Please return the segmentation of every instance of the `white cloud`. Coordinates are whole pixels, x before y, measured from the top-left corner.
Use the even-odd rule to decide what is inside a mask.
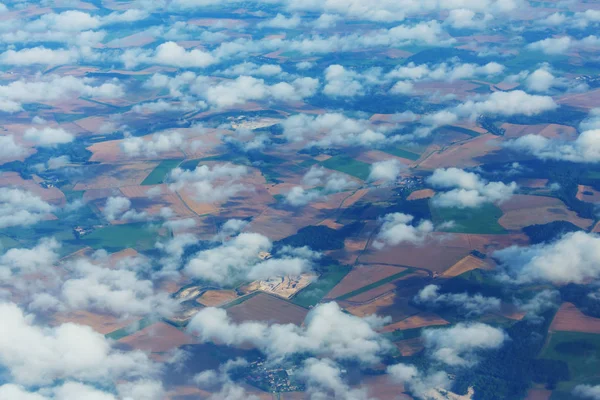
[[[11,133],[7,135],[0,136],[0,163],[5,161],[10,160],[21,157],[26,154],[25,148],[21,145],[15,142],[14,137]],[[2,104],[0,100],[0,109],[2,108]]]
[[[195,49],[189,50],[189,51],[174,42],[167,42],[157,46],[152,62],[157,64],[174,66],[186,68],[204,68],[214,63],[215,61],[212,55],[201,50]]]
[[[307,353],[331,357],[338,360],[355,360],[370,364],[378,361],[380,355],[390,350],[390,344],[374,330],[382,326],[387,319],[371,316],[363,319],[344,313],[335,302],[316,305],[309,313],[302,328],[291,324],[283,325],[254,322],[234,323],[229,319],[225,310],[214,308],[205,308],[193,317],[188,326],[189,331],[199,336],[202,341],[217,340],[228,345],[254,344],[271,358],[282,358],[297,353]]]
[[[57,77],[53,75],[47,76],[37,76],[32,80],[19,79],[0,87],[0,111],[11,112],[22,111],[22,103],[28,103],[45,102],[68,99],[74,96],[84,96],[98,98],[118,98],[124,95],[123,87],[116,81],[109,83],[104,83],[97,86],[93,86],[94,80],[89,78],[79,78],[72,76]]]
[[[444,23],[449,25],[457,29],[484,29],[493,18],[492,14],[486,13],[478,13],[470,9],[463,8],[459,9],[454,9],[450,11]]]
[[[368,180],[371,181],[382,181],[389,184],[395,182],[399,175],[406,167],[396,159],[385,160],[376,162],[372,164]]]
[[[177,168],[173,170],[169,176],[169,188],[174,191],[178,191],[184,189],[189,189],[193,194],[197,202],[204,203],[211,203],[224,201],[244,191],[251,189],[238,181],[248,174],[248,169],[244,166],[239,166],[227,163],[214,165],[212,168],[206,165],[198,166],[194,171],[188,171]]]
[[[469,317],[481,315],[490,311],[495,311],[499,310],[501,303],[500,299],[492,297],[486,297],[479,293],[471,296],[467,293],[449,293],[439,294],[440,285],[427,285],[416,295],[414,300],[419,303],[432,306],[448,306],[455,307],[460,310]]]
[[[383,223],[378,234],[373,244],[375,248],[380,249],[386,246],[395,246],[401,243],[407,243],[420,244],[427,238],[434,228],[432,222],[427,220],[422,220],[417,226],[411,225],[414,216],[401,213],[393,213],[385,215],[382,219]]]
[[[289,18],[282,14],[278,13],[274,18],[261,22],[256,26],[260,27],[273,28],[289,29],[293,29],[299,26],[301,22],[301,18],[297,15],[293,15]]]
[[[132,136],[125,139],[120,143],[121,150],[130,157],[136,157],[140,156],[149,157],[155,157],[162,153],[179,149],[184,144],[182,135],[176,131],[165,133],[159,133],[152,135],[149,139],[140,137],[134,137]]]
[[[232,76],[237,77],[245,75],[246,76],[274,76],[279,75],[283,73],[281,66],[274,64],[266,64],[258,65],[254,63],[250,62],[243,62],[243,63],[232,66],[223,71],[220,71],[220,74],[228,76]]]
[[[112,221],[119,219],[123,214],[129,210],[131,206],[131,202],[128,198],[119,196],[120,197],[109,197],[106,202],[103,210],[103,214],[107,220]]]
[[[298,78],[290,82],[282,82],[271,85],[265,83],[264,79],[259,79],[249,76],[240,76],[234,80],[223,82],[213,86],[207,86],[201,93],[209,104],[217,108],[226,108],[243,104],[250,101],[260,101],[265,100],[289,102],[302,100],[315,94],[319,83],[317,79],[307,78]]]
[[[553,243],[535,245],[527,247],[512,246],[494,253],[494,257],[500,261],[503,269],[502,278],[521,283],[526,283],[540,281],[548,281],[556,284],[581,283],[600,277],[600,239],[597,235],[583,232],[576,232],[565,235]]]
[[[474,117],[481,114],[488,114],[508,116],[517,115],[522,115],[531,116],[556,109],[558,106],[550,96],[531,95],[521,90],[515,90],[507,92],[494,92],[481,101],[476,101],[470,100],[456,107],[455,111],[462,115]]]
[[[574,141],[567,141],[559,139],[550,139],[540,135],[533,134],[529,134],[507,142],[504,144],[507,148],[531,154],[540,159],[561,160],[583,163],[594,163],[600,161],[600,129],[583,131]]]
[[[548,38],[529,44],[528,47],[533,50],[540,51],[546,54],[552,55],[565,53],[573,44],[573,40],[567,36],[557,38]]]
[[[24,314],[15,304],[5,303],[0,305],[0,317],[4,323],[0,325],[0,361],[16,383],[27,385],[47,384],[57,380],[74,379],[91,382],[121,379],[140,376],[146,376],[155,372],[155,367],[145,354],[137,351],[125,353],[113,350],[105,337],[88,327],[69,323],[45,328],[33,324],[31,317]]]
[[[281,276],[296,276],[311,270],[311,261],[305,258],[290,256],[276,256],[267,260],[262,260],[257,256],[261,251],[270,252],[272,248],[272,242],[266,237],[257,233],[242,233],[235,237],[214,248],[202,251],[196,254],[189,260],[184,269],[185,273],[192,277],[222,284],[231,284],[246,281],[261,280]]]
[[[14,275],[18,275],[34,273],[45,273],[44,268],[53,264],[58,260],[59,256],[58,249],[62,246],[55,238],[46,238],[40,240],[36,246],[30,249],[26,248],[13,248],[8,250],[0,256],[0,279],[4,281],[10,280]]]
[[[42,47],[35,47],[33,48],[27,48],[16,51],[11,49],[6,51],[0,55],[0,63],[8,65],[13,65],[24,66],[37,64],[50,65],[70,64],[76,62],[80,56],[78,52],[73,50],[50,49]]]
[[[359,75],[352,71],[346,69],[340,65],[331,65],[325,69],[325,79],[326,83],[322,93],[332,97],[351,97],[363,94],[363,87],[357,79]]]
[[[486,77],[495,76],[501,74],[505,68],[503,65],[493,62],[483,65],[472,64],[468,63],[443,63],[435,65],[432,67],[426,64],[422,64],[418,65],[412,62],[396,68],[386,74],[386,79],[397,79],[413,81],[445,81],[452,82],[458,80],[479,77]]]
[[[94,310],[122,317],[139,316],[153,316],[170,317],[178,309],[178,303],[166,293],[156,291],[152,281],[138,278],[135,270],[138,260],[130,260],[131,266],[126,260],[115,268],[111,268],[98,262],[94,263],[87,259],[80,259],[68,265],[71,274],[69,278],[64,280],[56,295],[52,298],[47,295],[51,293],[43,293],[42,297],[34,296],[34,306],[39,309],[50,308],[56,308],[62,310]]]
[[[516,183],[512,182],[508,185],[501,182],[488,182],[480,178],[477,174],[456,168],[442,168],[434,171],[433,175],[427,178],[427,182],[435,188],[453,189],[449,191],[436,194],[433,198],[433,202],[437,205],[443,207],[452,207],[465,208],[478,207],[486,203],[501,203],[511,198],[517,187]]]
[[[311,202],[324,199],[330,194],[336,193],[348,190],[356,187],[356,183],[348,179],[344,175],[337,173],[330,173],[329,175],[323,167],[317,167],[313,166],[303,177],[303,183],[307,186],[311,187],[320,186],[317,188],[308,190],[300,186],[293,187],[285,194],[285,201],[289,204],[296,207],[305,205]]]
[[[312,399],[328,399],[361,400],[368,400],[370,399],[365,388],[361,388],[353,389],[343,380],[342,376],[343,372],[339,365],[327,358],[322,359],[308,358],[304,363],[299,373],[307,383],[307,391],[310,395]]]
[[[600,45],[600,41],[598,37],[593,35],[591,35],[581,39],[577,39],[567,36],[548,38],[532,43],[527,46],[529,49],[542,52],[549,55],[554,55],[563,54],[572,49],[593,48]]]
[[[549,71],[548,67],[543,67],[538,69],[532,73],[528,76],[525,82],[528,89],[529,90],[537,92],[546,92],[556,85],[558,79]]]
[[[393,127],[376,126],[367,120],[349,118],[340,113],[328,113],[316,116],[302,114],[294,115],[281,122],[284,129],[283,135],[288,141],[295,142],[307,141],[307,147],[315,146],[319,147],[346,146],[366,146],[368,147],[384,143],[390,139],[387,135]]]
[[[424,330],[422,334],[428,354],[432,358],[450,366],[460,366],[467,367],[475,365],[478,361],[478,353],[482,351],[496,349],[501,347],[508,336],[500,329],[481,323],[459,323],[449,328],[429,329]]]
[[[125,65],[126,68],[134,68],[140,64],[156,64],[184,68],[205,68],[214,64],[218,61],[211,53],[198,49],[187,49],[172,41],[168,41],[160,45],[153,50],[144,50],[137,48],[127,50],[121,54],[121,60]]]
[[[580,398],[587,399],[596,400],[600,399],[600,385],[593,386],[591,385],[581,384],[576,386],[573,390],[574,395]]]
[[[52,212],[54,207],[36,195],[28,191],[14,188],[0,188],[0,228],[16,226],[26,226],[34,224],[40,221]]]
[[[424,400],[428,399],[428,393],[433,389],[447,389],[451,387],[452,383],[445,372],[441,371],[425,374],[419,371],[415,366],[406,364],[396,364],[388,367],[387,372],[388,374],[394,381],[405,384],[415,396]]]
[[[31,127],[25,131],[24,138],[34,143],[39,146],[50,147],[60,144],[71,143],[75,138],[73,134],[61,128],[56,128],[46,127],[39,129],[35,127]]]

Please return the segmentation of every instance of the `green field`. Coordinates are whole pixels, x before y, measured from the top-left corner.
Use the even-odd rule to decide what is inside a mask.
[[[551,334],[549,342],[540,355],[540,358],[547,359],[561,360],[568,364],[570,379],[568,382],[562,382],[558,384],[557,389],[550,398],[553,400],[573,399],[571,389],[578,384],[596,384],[600,383],[600,334],[596,334],[573,332],[558,331]]]
[[[149,185],[155,185],[163,183],[167,175],[183,161],[180,159],[174,159],[172,160],[165,160],[161,161],[159,165],[147,176],[141,184],[142,186]]]
[[[447,125],[436,129],[436,132],[441,131],[450,132],[454,132],[458,133],[465,134],[472,137],[476,137],[480,135],[478,132],[465,128],[457,126]]]
[[[190,160],[187,160],[182,162],[178,167],[184,170],[191,170],[189,171],[195,170],[201,161],[200,159],[194,159]]]
[[[337,265],[330,265],[326,267],[324,272],[320,275],[318,280],[312,283],[306,288],[301,291],[291,299],[291,302],[300,306],[307,308],[318,304],[325,295],[334,287],[350,272],[351,268],[347,266]]]
[[[242,296],[232,301],[221,306],[222,308],[227,309],[240,304],[252,298],[261,293],[257,291],[244,296]]]
[[[356,160],[350,157],[346,156],[339,155],[330,158],[320,163],[323,167],[334,170],[339,171],[363,180],[367,179],[370,173],[370,164]]]
[[[420,154],[403,149],[399,147],[390,147],[392,148],[388,148],[382,149],[382,151],[395,156],[415,161],[420,158]]]
[[[154,248],[158,233],[154,229],[150,228],[144,223],[130,223],[132,224],[115,225],[107,226],[96,230],[87,235],[83,236],[78,242],[96,249],[104,249],[110,252],[119,251],[126,248],[134,248],[138,250],[148,250]]]
[[[508,232],[497,222],[503,214],[501,210],[496,206],[492,204],[485,204],[477,208],[469,208],[465,209],[440,207],[436,207],[430,201],[430,208],[433,221],[436,226],[446,222],[454,221],[454,225],[442,230],[446,232],[462,233],[481,234],[503,234]]]
[[[144,318],[142,319],[122,328],[109,333],[105,335],[106,338],[114,340],[119,340],[130,335],[139,331],[155,323],[156,321],[149,318]]]
[[[395,274],[383,279],[362,287],[358,289],[345,294],[335,299],[338,300],[345,300],[368,291],[375,288],[387,283],[391,282],[402,277],[410,274],[414,272],[414,268],[409,268],[399,273]]]

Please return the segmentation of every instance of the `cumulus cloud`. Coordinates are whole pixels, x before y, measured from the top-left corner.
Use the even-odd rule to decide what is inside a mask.
[[[185,50],[186,48],[172,41],[168,41],[160,45],[153,50],[130,49],[125,51],[121,56],[121,60],[125,65],[126,68],[134,68],[141,64],[156,64],[184,68],[205,68],[217,62],[215,58],[211,53],[198,49]]]
[[[19,275],[33,273],[43,273],[45,268],[51,265],[57,261],[59,257],[58,251],[62,245],[56,239],[52,238],[46,238],[40,240],[37,245],[32,248],[12,248],[8,250],[0,256],[0,280],[7,281],[15,275]]]
[[[479,77],[488,77],[501,74],[505,68],[503,65],[493,62],[483,65],[468,63],[443,63],[435,65],[431,67],[426,64],[416,64],[412,62],[396,68],[386,74],[386,79],[400,79],[410,81],[446,81],[450,82],[458,80]]]
[[[254,63],[250,62],[243,62],[243,63],[232,66],[223,71],[219,71],[220,74],[228,76],[232,76],[237,77],[242,76],[274,76],[279,75],[283,73],[281,66],[274,64],[264,64],[258,65]]]
[[[567,36],[557,38],[548,38],[529,44],[528,46],[530,49],[540,51],[546,54],[554,55],[555,54],[561,54],[567,51],[571,47],[572,43],[572,39]]]
[[[315,94],[319,84],[318,79],[308,78],[298,78],[290,82],[282,82],[271,85],[267,84],[264,80],[248,76],[240,76],[234,80],[223,82],[216,85],[210,85],[200,92],[209,104],[217,108],[226,108],[242,104],[251,101],[260,101],[265,100],[289,102],[302,100]]]
[[[249,190],[249,187],[238,181],[248,174],[248,169],[244,166],[239,166],[227,163],[214,165],[212,168],[206,165],[199,166],[195,169],[191,171],[176,168],[170,174],[168,179],[169,183],[169,188],[174,191],[178,191],[184,189],[190,190],[196,200],[201,203],[211,203],[224,201],[236,195],[241,192]]]
[[[301,370],[299,373],[307,383],[307,392],[310,393],[311,399],[327,399],[364,400],[370,400],[366,389],[352,389],[344,380],[342,376],[342,369],[332,360],[326,358],[322,359],[310,358],[305,360]]]
[[[33,324],[31,316],[25,315],[19,307],[11,303],[2,303],[0,307],[0,316],[4,322],[0,327],[0,361],[16,384],[33,385],[47,384],[57,380],[75,379],[90,382],[121,379],[152,375],[156,368],[144,353],[137,351],[124,353],[114,350],[104,336],[85,326],[68,323],[46,328]]]
[[[25,148],[21,145],[14,141],[14,137],[11,133],[7,135],[0,136],[0,163],[4,161],[10,160],[24,156],[27,152]],[[0,106],[1,108],[1,101]]]
[[[90,78],[79,78],[72,76],[57,77],[56,75],[45,76],[37,76],[32,80],[20,79],[0,86],[0,111],[13,113],[14,112],[22,111],[22,104],[27,104],[39,102],[44,102],[68,99],[74,96],[83,96],[97,98],[118,98],[124,95],[123,87],[116,81],[94,86],[94,80]]]
[[[337,360],[355,360],[369,364],[378,362],[380,355],[390,350],[390,344],[374,330],[390,320],[374,316],[363,319],[344,313],[335,302],[317,305],[309,312],[302,327],[291,324],[284,325],[278,324],[269,325],[264,323],[255,322],[233,323],[225,310],[216,308],[205,308],[193,317],[188,326],[188,330],[205,341],[215,340],[228,345],[238,345],[249,343],[257,347],[268,356],[272,358],[282,358],[298,353],[307,353],[330,357]]]
[[[390,139],[387,135],[392,129],[392,127],[376,126],[367,120],[349,118],[340,113],[328,113],[316,116],[303,114],[293,115],[282,122],[282,126],[284,130],[283,136],[289,141],[294,142],[299,142],[306,141],[306,147],[321,147],[325,148],[335,146],[362,146],[369,147],[384,143]]]
[[[478,13],[470,9],[464,8],[460,9],[454,9],[449,12],[448,16],[444,22],[456,29],[482,29],[486,27],[487,23],[494,19],[491,13]]]
[[[8,65],[25,66],[38,64],[49,65],[58,65],[74,63],[80,58],[79,52],[73,49],[68,50],[56,49],[50,49],[39,46],[41,47],[27,48],[16,51],[11,49],[0,54],[0,63]]]
[[[194,255],[187,263],[184,270],[189,276],[221,284],[231,284],[242,281],[264,280],[272,277],[287,276],[296,276],[311,270],[311,260],[305,258],[285,255],[277,256],[263,261],[258,256],[260,252],[270,252],[272,248],[272,243],[267,237],[257,233],[242,233],[235,237],[214,248],[202,251]]]
[[[130,157],[136,157],[140,156],[149,157],[155,157],[159,154],[179,149],[184,143],[182,135],[176,131],[160,134],[158,133],[153,135],[148,139],[140,137],[129,137],[123,140],[120,145],[122,151]]]
[[[106,219],[112,222],[120,218],[123,214],[129,210],[131,206],[131,202],[128,198],[119,196],[117,197],[109,197],[106,201],[105,205],[102,211]]]
[[[549,160],[561,160],[582,163],[592,163],[600,161],[600,129],[583,131],[574,141],[568,141],[560,139],[553,139],[547,138],[541,135],[530,134],[508,141],[503,145],[506,147],[518,151],[531,154],[540,159]]]
[[[47,147],[51,147],[60,144],[71,143],[74,139],[74,135],[71,133],[61,128],[56,128],[46,127],[39,129],[35,127],[31,127],[25,131],[24,138],[34,143],[38,146]]]
[[[381,220],[383,223],[373,245],[377,249],[381,249],[386,246],[395,246],[401,243],[406,243],[421,244],[427,238],[434,228],[432,222],[427,220],[423,220],[417,225],[411,225],[414,216],[401,213],[392,213],[384,216]]]
[[[357,78],[360,75],[347,69],[340,65],[331,65],[325,69],[325,79],[326,83],[324,88],[323,93],[329,96],[336,97],[351,97],[362,94],[363,87]]]
[[[274,18],[261,22],[256,26],[260,27],[271,28],[289,29],[293,29],[299,26],[301,22],[301,18],[297,15],[293,15],[289,18],[279,12]]]
[[[436,194],[433,198],[434,204],[443,207],[452,207],[465,208],[478,207],[486,203],[501,203],[511,198],[517,187],[516,183],[505,184],[501,182],[488,182],[480,178],[477,174],[456,168],[442,168],[434,171],[433,175],[427,178],[427,182],[435,188],[449,189],[455,188],[449,191]]]
[[[440,286],[436,285],[427,285],[416,295],[414,299],[417,303],[435,307],[439,306],[446,307],[454,307],[458,309],[468,317],[474,317],[492,311],[496,311],[500,309],[501,301],[497,298],[484,296],[480,293],[473,295],[466,293],[439,293]]]
[[[525,82],[528,90],[539,92],[546,92],[556,85],[557,79],[550,71],[548,67],[543,67],[536,70],[528,76]]]
[[[285,202],[295,207],[302,206],[314,201],[325,199],[327,195],[348,190],[356,187],[356,183],[350,180],[343,175],[338,173],[327,173],[323,167],[317,167],[313,166],[303,177],[303,182],[306,186],[313,187],[318,186],[318,188],[310,189],[306,189],[301,186],[296,186],[292,188],[285,194]]]
[[[471,117],[483,114],[487,114],[507,116],[518,115],[533,116],[548,111],[555,110],[558,106],[550,96],[532,95],[520,90],[512,90],[514,91],[503,92],[499,91],[491,94],[484,99],[479,101],[470,100],[465,102],[454,109],[459,115],[471,116]]]
[[[101,263],[82,258],[69,264],[70,276],[63,281],[55,296],[48,293],[43,293],[39,296],[34,297],[33,307],[38,309],[53,308],[61,310],[93,310],[112,314],[121,317],[158,315],[164,317],[170,317],[178,307],[178,303],[170,297],[168,293],[156,292],[152,281],[138,278],[136,270],[137,260],[126,260],[118,265],[117,268],[109,268]]]
[[[548,38],[532,43],[527,46],[529,49],[542,52],[549,55],[563,54],[572,49],[576,49],[593,47],[597,47],[600,43],[600,40],[597,36],[591,35],[581,39],[577,39],[567,36]]]
[[[398,177],[401,171],[403,171],[406,167],[396,159],[391,159],[372,163],[368,181],[382,181],[385,183],[393,183]]]
[[[25,226],[32,225],[40,221],[50,214],[55,208],[38,196],[28,191],[15,188],[0,188],[0,228],[16,226]]]
[[[500,329],[481,323],[459,323],[449,328],[431,329],[424,330],[422,334],[428,354],[433,359],[450,366],[458,366],[467,367],[475,365],[478,361],[478,353],[487,350],[499,349],[504,343],[507,337],[505,333]]]
[[[597,279],[600,275],[600,239],[596,234],[583,232],[573,232],[565,235],[556,241],[551,243],[534,245],[527,247],[512,246],[494,253],[494,257],[500,261],[502,268],[501,278],[519,283],[527,283],[539,281],[548,281],[556,284],[577,283],[583,283],[591,279]]]
[[[573,394],[578,397],[585,399],[597,400],[600,399],[600,385],[593,386],[583,384],[585,385],[577,385],[573,390]]]
[[[426,399],[428,394],[433,389],[446,389],[450,388],[452,383],[446,373],[442,371],[428,373],[424,373],[418,370],[415,366],[406,364],[396,364],[388,367],[387,372],[391,379],[399,383],[406,385],[410,392],[419,398]]]

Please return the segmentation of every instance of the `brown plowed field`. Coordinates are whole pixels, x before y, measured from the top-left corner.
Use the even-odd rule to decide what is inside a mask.
[[[559,331],[567,331],[591,333],[600,333],[600,318],[596,318],[590,317],[584,314],[572,303],[564,303],[555,316],[550,327],[550,330]]]
[[[158,322],[126,337],[119,340],[119,342],[130,346],[134,349],[151,352],[156,352],[160,353],[165,352],[183,345],[195,343],[196,340],[173,326],[163,322]]]
[[[308,311],[302,307],[293,304],[271,295],[261,293],[249,299],[238,305],[233,306],[227,310],[228,314],[235,322],[240,323],[246,321],[260,321],[281,324],[286,324],[290,323],[298,325],[302,325]]]
[[[444,277],[454,277],[475,269],[484,269],[488,270],[492,268],[489,263],[479,258],[472,255],[468,255],[462,259],[445,271],[441,276]]]
[[[406,270],[406,268],[382,265],[360,265],[353,268],[353,270],[343,278],[341,282],[337,285],[327,294],[326,299],[333,299],[360,288]]]
[[[198,302],[208,307],[216,307],[222,305],[231,301],[237,298],[235,291],[231,290],[210,290],[205,292],[201,297],[197,299]]]

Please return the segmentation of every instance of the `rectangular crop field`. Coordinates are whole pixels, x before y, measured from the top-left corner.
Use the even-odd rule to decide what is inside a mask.
[[[324,167],[330,169],[339,171],[363,180],[367,179],[370,173],[370,164],[356,160],[347,156],[339,155],[330,158],[320,163]]]
[[[404,149],[400,147],[391,147],[387,148],[381,150],[384,152],[401,158],[404,158],[410,160],[415,161],[420,158],[420,154],[410,151]]]
[[[133,223],[129,224],[107,226],[96,230],[87,235],[83,236],[80,240],[81,243],[96,249],[104,248],[108,251],[118,251],[127,248],[133,248],[137,250],[147,250],[153,248],[157,238],[157,232],[149,227],[144,223]]]
[[[337,300],[346,300],[378,287],[387,283],[389,283],[410,274],[414,272],[414,268],[408,268],[408,269],[380,280],[372,283],[361,288],[350,292],[343,295],[335,299]]]
[[[508,232],[497,222],[503,214],[501,210],[496,206],[492,204],[486,204],[476,208],[469,208],[463,209],[447,207],[436,207],[430,201],[430,208],[433,221],[435,225],[440,225],[446,222],[454,221],[453,225],[444,229],[445,232],[480,234],[503,234]]]
[[[331,290],[335,286],[351,271],[350,267],[339,265],[330,265],[325,267],[325,271],[320,275],[318,279],[302,290],[295,296],[291,300],[292,303],[308,308],[319,303],[323,297],[327,295]]]
[[[161,161],[159,165],[147,176],[141,184],[143,186],[151,185],[155,185],[163,183],[167,175],[183,161],[180,159],[175,159],[173,160],[165,160]]]
[[[599,383],[600,377],[597,375],[600,370],[600,335],[587,333],[574,332],[556,331],[550,335],[549,342],[541,353],[540,358],[564,361],[568,365],[570,378],[569,382],[560,382],[558,386],[556,394],[551,397],[551,399],[570,399],[569,395],[572,395],[571,390],[577,384],[589,383],[593,381]]]

